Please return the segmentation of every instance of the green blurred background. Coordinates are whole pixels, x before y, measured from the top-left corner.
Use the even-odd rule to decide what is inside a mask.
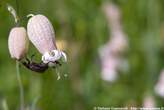
[[[159,75],[164,66],[164,43],[164,0],[108,0],[118,6],[121,12],[122,17],[122,25],[124,32],[128,35],[129,47],[126,56],[129,66],[128,71],[124,71],[125,74],[121,74],[120,70],[119,78],[113,83],[102,80],[101,75],[101,64],[98,52],[99,47],[105,44],[109,39],[110,33],[107,20],[102,9],[102,6],[107,0],[19,0],[19,13],[21,17],[25,17],[26,15],[31,13],[36,14],[43,14],[49,18],[55,28],[56,38],[59,42],[62,41],[67,46],[62,46],[68,55],[68,63],[60,67],[61,79],[57,80],[56,70],[50,69],[44,74],[38,74],[27,69],[22,66],[20,69],[24,87],[26,106],[30,107],[38,99],[36,106],[37,110],[91,110],[95,107],[99,106],[106,107],[118,107],[131,106],[142,107],[144,98],[147,94],[153,96],[157,107],[164,106],[164,99],[154,93],[154,87],[158,80]],[[8,47],[8,36],[11,28],[15,26],[13,18],[4,5],[1,0],[0,13],[0,102],[1,100],[0,106],[2,110],[2,104],[5,99],[10,110],[16,110],[19,106],[19,89],[16,77],[15,61],[10,58]],[[35,54],[35,59],[39,61],[41,56],[31,43],[28,56]],[[15,8],[16,8],[15,0],[6,0],[6,2],[10,4]],[[26,27],[27,20],[23,20],[22,25]]]

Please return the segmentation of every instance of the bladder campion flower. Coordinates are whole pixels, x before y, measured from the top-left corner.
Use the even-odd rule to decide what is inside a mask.
[[[51,23],[48,19],[48,18],[43,15],[39,15],[41,14],[37,15],[32,15],[32,16],[29,20],[27,26],[27,32],[30,40],[42,55],[42,59],[43,63],[48,64],[50,65],[48,66],[52,66],[57,62],[55,61],[59,61],[66,62],[67,60],[66,54],[62,51],[58,50],[55,41],[55,33],[53,27]]]

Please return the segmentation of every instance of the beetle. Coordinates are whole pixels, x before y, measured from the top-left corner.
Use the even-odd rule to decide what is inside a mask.
[[[55,68],[59,65],[60,67],[61,65],[61,63],[57,61],[54,62],[44,63],[42,61],[39,63],[38,63],[34,61],[33,60],[34,55],[31,56],[31,62],[30,59],[29,60],[26,56],[26,61],[23,61],[22,64],[27,68],[38,73],[44,73],[49,67],[49,63],[53,63],[55,66],[52,67]]]

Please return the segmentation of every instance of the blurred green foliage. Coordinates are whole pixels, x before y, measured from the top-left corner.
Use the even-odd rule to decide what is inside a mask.
[[[145,93],[148,93],[156,97],[157,106],[164,106],[164,100],[154,94],[154,86],[158,78],[160,72],[164,66],[164,44],[163,46],[164,38],[164,0],[108,0],[117,4],[122,13],[122,21],[124,30],[128,36],[129,44],[129,50],[127,54],[128,61],[130,66],[130,71],[126,74],[121,74],[118,80],[114,83],[109,83],[102,80],[100,76],[100,64],[98,54],[98,48],[102,45],[107,42],[109,34],[108,30],[107,21],[103,12],[102,11],[102,4],[107,1],[103,0],[25,0],[19,0],[19,14],[22,18],[31,13],[36,14],[44,14],[51,20],[56,32],[56,39],[61,39],[66,41],[68,45],[65,49],[68,56],[68,64],[63,66],[60,70],[62,74],[62,79],[57,82],[57,76],[54,70],[50,69],[44,74],[39,74],[32,72],[21,66],[21,74],[25,91],[25,101],[27,106],[32,105],[34,100],[38,98],[37,107],[41,110],[92,110],[94,106],[103,106],[107,107],[114,106],[126,106],[130,105],[141,106]],[[16,110],[19,106],[19,91],[16,78],[15,61],[11,59],[8,50],[8,46],[7,42],[10,29],[15,26],[14,24],[14,20],[6,8],[3,0],[0,0],[1,5],[0,6],[0,100],[6,99],[9,106],[10,110]],[[36,54],[35,58],[39,60],[41,56],[31,43],[29,54],[29,56],[34,53]],[[7,0],[5,1],[16,8],[15,0]],[[22,22],[22,26],[26,27],[27,19]],[[64,77],[64,74],[68,74],[68,77]]]

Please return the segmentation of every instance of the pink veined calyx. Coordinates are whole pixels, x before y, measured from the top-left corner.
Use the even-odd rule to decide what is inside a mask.
[[[67,58],[66,54],[62,51],[57,49],[56,43],[55,40],[55,34],[54,29],[51,23],[48,19],[48,18],[43,15],[40,14],[36,15],[30,14],[26,17],[31,17],[28,22],[27,27],[27,31],[29,39],[37,49],[42,55],[42,62],[49,65],[50,66],[54,66],[57,62],[62,63],[67,62]]]

